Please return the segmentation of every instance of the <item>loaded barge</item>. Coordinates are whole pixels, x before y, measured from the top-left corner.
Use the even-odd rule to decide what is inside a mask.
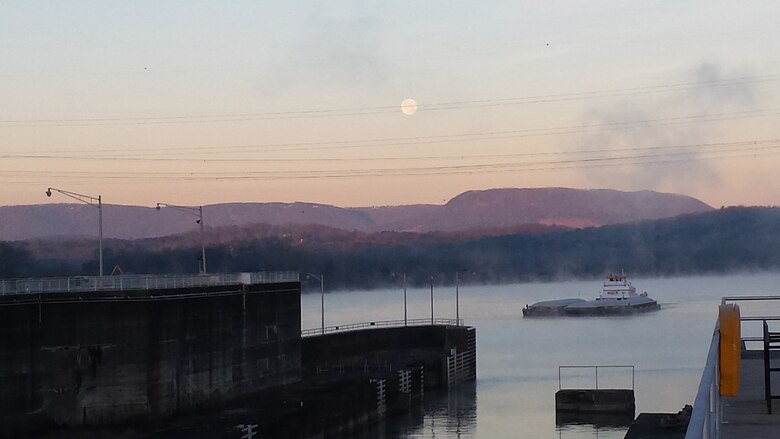
[[[578,298],[570,298],[539,302],[525,306],[522,311],[524,317],[555,316],[620,315],[640,313],[659,310],[660,306],[655,300],[648,297],[646,292],[637,295],[635,287],[628,280],[626,274],[609,274],[604,282],[601,294],[595,300],[586,300]]]

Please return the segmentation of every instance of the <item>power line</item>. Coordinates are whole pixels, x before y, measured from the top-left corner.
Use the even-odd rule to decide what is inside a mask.
[[[177,161],[204,162],[204,158],[154,158],[160,156],[203,154],[216,154],[223,156],[228,152],[234,150],[249,152],[260,149],[264,152],[283,152],[378,148],[392,146],[413,146],[444,143],[490,141],[529,137],[575,134],[595,131],[599,129],[615,130],[656,127],[661,126],[773,116],[780,114],[780,108],[762,109],[704,114],[675,117],[601,123],[597,124],[567,126],[445,135],[407,137],[403,138],[385,138],[315,142],[301,142],[249,145],[172,148],[136,149],[132,151],[112,149],[101,149],[74,151],[70,154],[62,154],[42,152],[36,154],[16,152],[10,152],[0,155],[1,158],[105,160],[146,161]],[[209,162],[257,161],[262,162],[287,160],[264,157],[260,159],[243,158],[219,159],[208,159]],[[93,154],[124,152],[123,156],[94,155]],[[125,155],[128,153],[142,154],[141,158]],[[86,155],[71,154],[81,152],[90,154]],[[326,159],[307,159],[325,161]]]
[[[8,119],[0,120],[0,127],[80,126],[182,124],[224,122],[235,122],[265,120],[353,116],[395,113],[399,112],[398,105],[390,106],[362,107],[339,109],[322,109],[269,112],[163,116],[92,118],[54,119]],[[780,80],[780,74],[737,77],[707,81],[674,83],[624,88],[574,92],[531,96],[477,100],[466,100],[420,105],[417,110],[422,112],[515,105],[535,104],[632,95],[637,94],[678,91],[709,87],[723,87]]]
[[[587,149],[564,151],[548,151],[499,154],[460,154],[428,156],[386,157],[313,158],[309,157],[299,158],[262,158],[256,159],[246,158],[224,159],[209,159],[207,163],[235,163],[254,162],[259,163],[346,162],[371,162],[439,160],[496,159],[543,156],[576,155],[599,153],[614,153],[618,152],[702,148],[708,148],[731,147],[741,145],[752,145],[778,142],[780,139],[764,139],[760,140],[729,142],[684,144],[661,146]],[[0,158],[11,159],[77,160],[117,161],[168,162],[192,162],[203,163],[204,159],[160,158],[128,157],[112,156],[90,157],[74,155],[18,154],[0,154]]]
[[[590,156],[582,157],[567,157],[542,160],[500,161],[489,163],[479,163],[391,168],[320,170],[315,169],[295,171],[205,172],[199,173],[185,172],[141,171],[131,172],[109,171],[22,171],[10,170],[0,171],[0,176],[26,178],[47,176],[53,178],[77,178],[106,181],[111,180],[198,181],[292,179],[319,179],[353,177],[383,177],[421,175],[451,175],[467,173],[510,172],[526,170],[557,169],[561,167],[585,167],[618,163],[632,163],[637,164],[659,161],[667,162],[672,161],[715,158],[726,155],[732,157],[736,156],[773,154],[780,151],[780,139],[770,139],[708,144],[707,143],[688,145],[682,148],[669,146],[651,147],[629,147],[616,150],[589,150]]]

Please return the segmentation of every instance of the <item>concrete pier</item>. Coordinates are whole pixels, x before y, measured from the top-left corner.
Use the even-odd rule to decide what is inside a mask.
[[[360,437],[361,432],[371,425],[378,425],[389,416],[419,407],[430,392],[459,384],[448,379],[447,359],[453,357],[453,351],[467,353],[475,335],[474,328],[450,325],[369,329],[310,337],[302,339],[302,380],[294,384],[265,390],[254,397],[221,411],[210,418],[198,417],[179,420],[167,433],[190,431],[208,432],[209,435],[231,437],[224,432],[234,431],[238,426],[252,424],[257,437],[265,439],[292,439]],[[476,361],[463,368],[476,374]]]
[[[98,425],[144,422],[211,407],[275,386],[298,382],[301,378],[300,340],[300,284],[296,282],[243,284],[152,290],[105,291],[0,295],[0,432],[23,432],[55,425]]]
[[[0,281],[0,438],[46,434],[50,437],[122,437],[137,435],[162,438],[183,430],[228,437],[245,427],[264,438],[308,438],[341,437],[385,418],[392,411],[407,410],[430,389],[443,388],[476,379],[476,329],[459,325],[453,320],[414,322],[417,326],[399,327],[397,322],[373,322],[349,326],[364,329],[307,337],[301,337],[300,283],[260,273],[242,273],[214,278],[218,284],[192,276],[185,280],[188,286],[150,289],[146,285],[178,285],[182,279],[143,277]]]

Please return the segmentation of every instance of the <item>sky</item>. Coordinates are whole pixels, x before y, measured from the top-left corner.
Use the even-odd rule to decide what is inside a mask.
[[[195,1],[6,1],[0,2],[0,206],[70,202],[61,192],[45,197],[47,186],[100,198],[104,203],[152,206],[159,202],[183,205],[203,205],[230,202],[315,202],[348,207],[427,203],[442,204],[463,191],[505,187],[568,187],[588,189],[649,190],[687,194],[712,205],[780,205],[780,3],[773,1],[489,1]],[[401,105],[412,98],[417,106]]]

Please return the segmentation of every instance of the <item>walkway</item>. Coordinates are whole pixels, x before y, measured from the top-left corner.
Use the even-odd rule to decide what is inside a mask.
[[[774,439],[780,437],[780,403],[775,401],[772,415],[767,414],[767,406],[764,397],[764,375],[763,352],[759,351],[748,351],[743,353],[743,357],[740,364],[740,376],[739,395],[735,397],[723,397],[721,401],[723,413],[721,428],[721,439],[732,439],[761,438]],[[780,380],[775,380],[773,394],[780,394]]]

